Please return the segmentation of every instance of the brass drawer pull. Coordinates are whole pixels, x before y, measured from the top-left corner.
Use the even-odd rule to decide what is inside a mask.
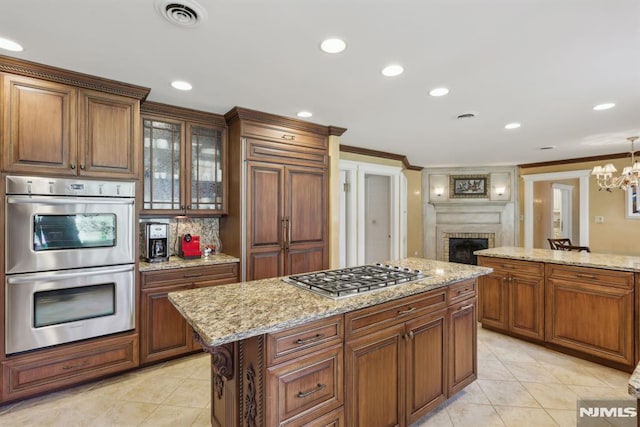
[[[461,307],[459,311],[463,311],[473,307],[473,304],[471,304]]]
[[[416,307],[411,307],[406,310],[400,310],[397,312],[399,316],[400,315],[404,315],[412,312],[416,310]]]
[[[295,140],[295,135],[285,134],[283,134],[282,137],[282,139],[288,140],[292,141]]]
[[[591,274],[577,273],[576,276],[580,278],[597,279],[597,276]]]
[[[326,387],[326,385],[324,384],[317,384],[317,387],[314,389],[310,391],[306,392],[299,392],[297,395],[298,398],[304,398],[319,391],[320,391]]]
[[[294,343],[294,344],[301,345],[311,343],[320,340],[325,337],[325,336],[326,335],[317,333],[313,337],[306,339],[297,339]]]
[[[515,269],[516,267],[512,265],[501,264],[501,268],[508,269]]]
[[[459,295],[463,293],[469,292],[472,290],[470,289],[466,288],[462,290],[458,290],[457,293]]]

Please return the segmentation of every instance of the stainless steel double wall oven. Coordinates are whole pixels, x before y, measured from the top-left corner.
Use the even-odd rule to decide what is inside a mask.
[[[7,176],[6,180],[5,223],[5,346],[7,355],[133,329],[135,325],[135,267],[134,229],[135,213],[135,182],[100,181],[20,176]]]

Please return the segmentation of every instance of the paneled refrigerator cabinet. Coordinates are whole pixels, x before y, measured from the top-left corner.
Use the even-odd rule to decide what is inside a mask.
[[[328,268],[328,199],[329,195],[328,152],[328,135],[341,135],[346,129],[324,126],[236,107],[225,115],[229,128],[229,186],[228,215],[221,220],[221,236],[225,246],[225,252],[241,258],[241,280],[254,280],[319,270]]]

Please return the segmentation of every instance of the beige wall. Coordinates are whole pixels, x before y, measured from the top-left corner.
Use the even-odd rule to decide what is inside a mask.
[[[423,233],[422,216],[421,171],[417,171],[404,169],[403,172],[407,179],[407,256],[412,256],[423,257],[422,245]],[[403,167],[403,163],[400,161],[376,157],[344,152],[340,152],[340,159],[353,161],[364,162],[397,167]],[[339,177],[339,168],[334,172],[332,165],[332,173]],[[332,189],[338,189],[338,186],[332,186]],[[337,234],[335,244],[337,249]]]
[[[626,205],[625,192],[621,190],[615,190],[611,192],[599,191],[594,177],[589,178],[589,246],[593,252],[640,256],[640,219],[625,219],[625,213]],[[605,160],[595,162],[578,162],[569,164],[529,168],[520,168],[519,175],[526,175],[575,170],[591,170],[594,166],[604,164]],[[630,158],[622,159],[608,160],[620,171],[630,163]],[[520,191],[520,212],[524,212],[524,192]],[[594,216],[604,216],[604,223],[596,224],[594,220]],[[523,222],[520,222],[521,235],[524,235]],[[520,183],[522,189],[522,179]]]

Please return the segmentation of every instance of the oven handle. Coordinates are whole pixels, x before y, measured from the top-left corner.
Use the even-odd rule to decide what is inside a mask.
[[[16,276],[7,276],[6,278],[7,284],[15,284],[32,283],[36,280],[41,279],[46,279],[46,281],[57,281],[80,277],[93,276],[97,274],[110,274],[134,271],[134,265],[123,265],[125,266],[107,267],[103,267],[84,269],[80,272],[76,271],[58,271],[24,274]]]
[[[91,203],[89,204],[124,205],[132,205],[136,202],[134,198],[104,198],[82,197],[73,197],[59,196],[55,197],[49,196],[7,196],[7,204],[34,204],[36,203],[52,205],[83,204]]]

